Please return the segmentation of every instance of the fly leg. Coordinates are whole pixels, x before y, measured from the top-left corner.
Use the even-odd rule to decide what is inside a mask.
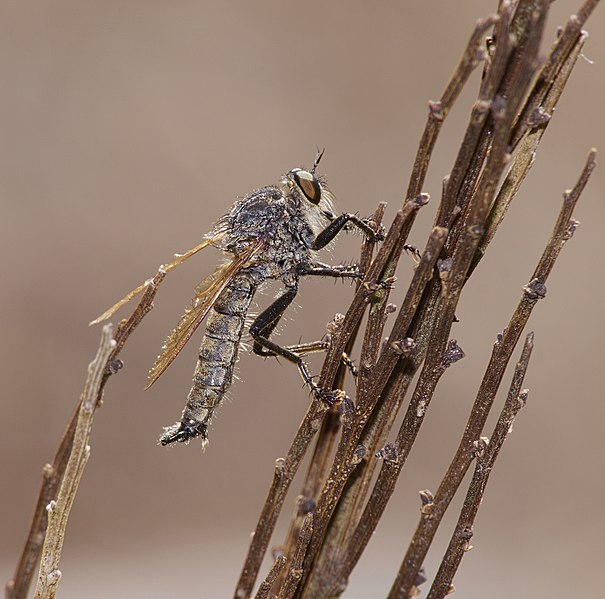
[[[328,265],[316,262],[317,263],[307,263],[299,265],[295,271],[301,276],[320,276],[338,278],[362,279],[365,275],[361,272],[356,264]]]
[[[297,365],[303,379],[312,391],[316,397],[332,406],[334,402],[334,396],[320,388],[314,380],[301,356],[287,347],[283,347],[270,340],[269,337],[277,325],[281,317],[296,296],[298,289],[296,285],[288,288],[286,292],[275,300],[272,304],[255,319],[250,328],[250,333],[254,339],[253,352],[262,356],[281,356]]]
[[[351,224],[357,227],[370,239],[376,241],[380,241],[384,239],[384,234],[380,231],[376,231],[369,225],[367,221],[351,213],[344,213],[337,217],[322,231],[315,237],[310,249],[317,250],[322,249],[331,242],[334,238],[346,225]]]
[[[417,247],[409,244],[405,244],[403,247],[404,250],[410,253],[416,265],[419,263],[422,256],[421,253]]]
[[[322,338],[321,340],[293,345],[284,346],[285,348],[301,356],[312,353],[323,352],[327,351],[330,347],[330,341]],[[349,357],[347,353],[343,352],[341,360],[348,369],[352,376],[356,377],[358,373],[357,367],[355,365],[353,360]]]
[[[328,265],[318,262],[298,265],[297,272],[300,276],[310,275],[311,276],[322,276],[338,278],[364,279],[365,274],[360,272],[356,264]],[[305,344],[297,346],[287,346],[287,348],[299,354],[310,353],[316,351],[326,351],[329,347],[329,342],[323,341],[309,343],[310,349],[305,348]],[[357,369],[354,363],[348,355],[344,351],[341,360],[346,365],[353,376],[357,376]]]
[[[301,277],[307,275],[340,278],[363,279],[365,274],[360,272],[357,264],[353,264],[329,265],[318,262],[298,265],[297,272]],[[287,346],[287,348],[301,355],[318,351],[327,351],[330,345],[328,341],[323,340],[312,343],[295,346]],[[346,365],[353,376],[357,376],[357,369],[350,357],[344,351],[342,357],[342,362]]]
[[[330,341],[325,338],[315,341],[284,346],[282,348],[301,356],[313,353],[325,352],[329,349],[331,344]],[[341,359],[342,363],[348,368],[352,376],[356,377],[358,374],[358,370],[353,360],[349,357],[347,353],[343,352]],[[254,352],[265,357],[274,357],[278,355],[274,352],[261,348]]]

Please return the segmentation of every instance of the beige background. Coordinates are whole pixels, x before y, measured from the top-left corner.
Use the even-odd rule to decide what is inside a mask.
[[[390,219],[400,202],[430,99],[437,99],[477,19],[495,9],[496,1],[309,2],[3,1],[0,10],[1,135],[2,351],[0,579],[9,578],[26,530],[43,464],[51,457],[82,386],[86,366],[96,350],[99,332],[85,324],[177,251],[192,247],[237,195],[276,181],[283,171],[312,161],[317,145],[327,148],[322,166],[342,209],[369,215],[379,200],[388,200]],[[160,430],[179,416],[189,386],[196,340],[151,391],[142,393],[146,372],[194,287],[219,257],[210,249],[167,279],[154,310],[123,352],[126,368],[108,384],[105,405],[96,418],[90,459],[69,524],[60,591],[62,597],[230,597],[277,457],[283,455],[309,400],[294,368],[245,354],[240,361],[239,380],[212,427],[210,449],[203,455],[196,444],[167,451],[155,445]],[[531,397],[502,453],[477,522],[474,550],[465,558],[455,585],[466,598],[597,596],[602,580],[604,416],[602,374],[603,221],[604,159],[576,211],[583,225],[565,249],[531,322],[537,345],[526,383]],[[589,24],[590,40],[551,125],[534,168],[493,247],[461,302],[455,334],[468,357],[447,372],[404,477],[345,597],[382,597],[389,587],[418,516],[418,489],[435,489],[460,434],[495,335],[503,328],[552,228],[564,189],[573,184],[591,145],[605,151],[605,18],[601,7]],[[313,339],[352,294],[348,285],[304,281],[300,298],[281,340]],[[444,128],[425,190],[436,198],[453,159],[477,83],[476,77]],[[548,43],[577,2],[555,2],[548,26]],[[327,260],[340,261],[356,257],[360,238],[349,234]],[[437,203],[432,201],[417,224],[411,241],[422,246]],[[426,563],[428,573],[434,573],[452,524],[450,517]],[[404,266],[393,300],[399,303],[412,266]],[[275,291],[271,289],[258,303],[266,306]]]

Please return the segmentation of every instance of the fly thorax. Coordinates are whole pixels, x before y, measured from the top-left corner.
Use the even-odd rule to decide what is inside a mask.
[[[260,238],[271,237],[283,216],[285,200],[279,189],[275,187],[266,187],[257,190],[235,203],[226,220],[227,237],[224,244],[225,248],[232,251],[250,242]]]

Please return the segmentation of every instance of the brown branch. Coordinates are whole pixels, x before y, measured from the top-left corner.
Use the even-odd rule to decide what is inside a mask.
[[[495,53],[486,65],[479,96],[472,109],[469,123],[443,194],[443,199],[436,217],[436,224],[450,228],[463,204],[459,198],[469,196],[480,171],[480,165],[484,162],[489,140],[489,130],[487,123],[493,103],[493,99],[504,75],[505,68],[512,50],[512,41],[508,32],[513,12],[512,6],[508,3],[504,3],[499,7],[498,21],[493,35],[497,41]],[[471,181],[466,181],[466,189],[462,186],[472,173]],[[453,239],[459,236],[454,234]]]
[[[526,338],[521,357],[516,366],[505,404],[490,439],[481,438],[476,441],[476,460],[475,471],[467,493],[459,519],[446,552],[429,593],[427,599],[443,599],[450,591],[453,579],[465,552],[470,549],[470,540],[473,534],[473,524],[484,494],[488,480],[500,451],[517,413],[525,404],[528,391],[521,391],[534,343],[534,333],[529,333]]]
[[[515,142],[517,150],[509,171],[499,191],[496,199],[491,209],[485,233],[478,248],[471,269],[471,273],[484,255],[489,244],[492,240],[508,209],[534,162],[537,148],[549,123],[566,84],[584,45],[586,35],[581,35],[574,46],[570,47],[568,53],[559,67],[545,95],[538,105],[534,107],[522,137]],[[530,97],[529,102],[534,102],[535,98]],[[539,77],[537,85],[543,80]],[[527,107],[523,110],[527,112]]]
[[[302,574],[302,566],[306,551],[313,532],[313,513],[308,513],[304,519],[293,554],[290,566],[285,580],[279,594],[279,599],[291,599],[294,595]]]
[[[499,14],[490,16],[477,22],[461,59],[438,102],[429,102],[429,113],[425,127],[419,143],[406,194],[407,201],[413,198],[419,197],[422,192],[430,160],[440,131],[444,121],[463,88],[474,70],[486,57],[483,47],[485,33],[495,26],[506,26],[507,16],[501,9]],[[449,229],[451,226],[454,204],[449,206],[443,201],[439,208],[435,224]],[[466,169],[461,167],[467,157],[469,161],[475,146],[465,138],[461,149],[469,148],[469,152],[459,156],[456,164],[458,168],[454,170],[454,174],[462,176]],[[482,127],[488,108],[486,103],[478,103],[478,110],[475,115],[476,127],[474,135],[477,136]]]
[[[455,240],[453,260],[441,270],[442,292],[434,307],[435,315],[426,352],[427,358],[408,409],[395,446],[387,449],[389,459],[385,460],[377,483],[348,550],[342,572],[342,580],[346,578],[364,549],[394,487],[395,481],[409,453],[438,382],[450,361],[448,357],[448,339],[450,329],[455,317],[455,309],[480,236],[496,186],[506,163],[507,142],[513,120],[524,93],[517,91],[507,101],[496,95],[490,118],[490,131],[483,134],[492,139],[485,167],[477,166],[466,175],[472,183],[468,188],[476,188],[466,203],[466,214],[460,220],[450,240]],[[523,53],[516,47],[512,49],[505,43],[497,47],[490,68],[496,69],[496,76],[488,70],[486,80],[494,83],[484,85],[481,91],[509,90],[512,86],[526,89],[529,81],[527,74],[535,63],[544,22],[544,10],[531,18],[526,30],[533,33],[534,41],[523,45]],[[468,151],[462,146],[455,168],[462,172],[460,165]],[[506,40],[510,39],[509,35],[499,30],[499,35]],[[505,13],[499,24],[507,23],[509,19]],[[475,124],[472,119],[469,129],[475,131]],[[460,350],[454,345],[450,350]],[[450,190],[451,180],[446,186]],[[505,63],[508,69],[501,69]]]
[[[545,283],[564,244],[570,237],[577,223],[571,220],[573,210],[595,166],[595,150],[589,153],[586,164],[573,190],[564,194],[564,202],[550,239],[529,283],[525,286],[523,295],[507,327],[495,345],[460,444],[434,499],[434,505],[429,517],[423,515],[418,525],[391,590],[389,599],[407,597],[410,591],[443,516],[462,480],[469,466],[473,451],[473,444],[480,436],[508,362],[535,305],[546,293]],[[399,464],[385,464],[374,489],[377,501],[386,504],[384,493],[392,494]],[[405,439],[405,420],[399,435]]]
[[[285,555],[279,555],[276,559],[265,579],[259,586],[259,588],[255,596],[255,599],[269,599],[272,587],[286,564],[287,560]]]
[[[34,597],[38,599],[53,599],[62,575],[58,568],[62,551],[68,519],[82,475],[90,454],[89,440],[95,409],[100,398],[105,369],[110,355],[115,348],[116,343],[112,336],[112,325],[103,326],[100,345],[95,358],[88,368],[88,376],[80,401],[80,405],[70,455],[56,500],[51,500],[47,507],[48,523],[42,551],[38,581]]]
[[[570,17],[552,48],[537,77],[536,83],[523,110],[519,116],[511,142],[511,147],[516,147],[522,137],[526,134],[527,130],[533,128],[535,120],[534,116],[537,109],[544,104],[546,95],[550,93],[552,86],[556,86],[556,80],[560,78],[560,73],[564,64],[572,53],[574,48],[582,38],[587,37],[582,32],[583,26],[598,4],[599,0],[587,0],[581,7],[577,14]]]
[[[52,464],[46,464],[43,468],[42,482],[38,494],[27,538],[25,543],[12,579],[6,584],[5,593],[6,599],[25,599],[28,594],[36,565],[39,559],[46,532],[48,515],[46,509],[51,500],[55,497],[67,463],[77,420],[78,405],[75,410],[64,433]]]
[[[504,37],[515,42],[511,48],[501,42],[501,55],[507,58],[498,62],[498,47],[495,54],[494,64],[506,64],[506,68],[500,77],[501,83],[492,87],[499,92],[490,115],[491,125],[484,135],[491,140],[488,151],[480,153],[487,159],[484,167],[477,165],[467,175],[468,181],[462,189],[473,189],[473,200],[466,203],[467,211],[459,226],[460,238],[456,245],[451,266],[442,270],[444,302],[435,304],[437,310],[427,354],[431,357],[432,363],[425,365],[427,376],[417,387],[417,402],[412,401],[416,414],[424,414],[428,402],[419,398],[430,399],[444,367],[444,363],[438,364],[444,357],[447,363],[447,334],[454,319],[454,311],[463,285],[466,280],[497,186],[508,158],[510,131],[522,103],[527,95],[536,64],[548,6],[546,2],[520,2],[511,25],[517,33],[516,38]],[[331,560],[312,562],[314,555],[322,541],[324,550],[330,554],[329,546],[338,545],[320,537],[325,524],[320,516],[306,559],[306,572],[313,565],[312,577],[326,581],[325,566]],[[350,446],[348,452],[337,453],[333,472],[339,472],[343,481],[353,471],[348,466],[355,459],[357,449],[367,452],[367,447]],[[330,475],[331,485],[324,488],[324,493],[328,493],[326,501],[328,515],[338,497],[342,489]],[[309,581],[302,594],[313,593]],[[343,587],[342,578],[335,589],[338,593]],[[317,510],[321,517],[322,507],[321,499]],[[456,354],[461,351],[454,345],[452,349]],[[363,397],[360,392],[359,403],[362,406]],[[383,384],[385,378],[376,376]],[[360,547],[353,542],[350,546]],[[357,478],[359,469],[354,471]],[[351,462],[343,461],[345,457]],[[315,589],[322,587],[319,583]]]
[[[255,529],[234,595],[236,599],[246,598],[250,596],[287,492],[310,443],[315,435],[327,410],[325,405],[314,400],[299,427],[285,459],[280,459],[270,488]],[[354,333],[365,311],[369,300],[380,287],[377,283],[387,261],[414,214],[422,205],[412,200],[399,212],[376,256],[369,267],[363,284],[359,287],[325,358],[319,381],[320,388],[332,389],[341,364],[342,355],[346,348],[348,341]]]
[[[390,287],[380,290],[373,296],[368,315],[368,320],[365,330],[360,357],[360,366],[356,385],[361,389],[367,387],[368,379],[377,356],[379,355],[382,337],[388,314],[387,309]],[[404,236],[407,240],[408,231],[402,230],[401,238],[396,243],[383,270],[380,275],[381,279],[385,281],[394,279],[396,267],[405,247],[405,243],[402,239]],[[418,205],[423,205],[424,199],[427,203],[429,199],[421,194],[414,203]]]
[[[309,571],[310,566],[323,543],[324,551],[318,558],[318,563],[306,584],[305,593],[311,597],[321,588],[326,589],[328,584],[326,577],[331,574],[320,564],[332,563],[342,550],[343,535],[349,537],[349,532],[351,511],[357,508],[356,501],[351,498],[340,506],[343,510],[335,521],[330,535],[324,542],[324,538],[335,508],[350,475],[371,447],[360,444],[360,437],[381,393],[380,383],[385,384],[389,377],[389,370],[393,369],[402,352],[401,345],[403,339],[402,332],[407,330],[415,313],[425,288],[433,274],[434,266],[447,234],[446,229],[434,228],[417,268],[384,351],[374,369],[375,384],[366,393],[360,388],[358,402],[351,428],[350,434],[341,438],[331,470],[317,505],[315,530],[305,560],[305,572]]]
[[[57,494],[71,453],[76,425],[80,408],[79,401],[62,437],[52,463],[44,466],[42,481],[27,538],[12,579],[7,583],[5,591],[6,599],[26,599],[36,565],[40,557],[47,527],[47,514],[46,507]],[[165,276],[165,272],[159,271],[149,284],[139,303],[130,318],[122,321],[119,325],[114,338],[116,343],[108,357],[99,391],[99,401],[102,396],[104,387],[109,377],[121,367],[118,355],[130,335],[153,306],[153,300],[158,289]]]
[[[290,556],[294,550],[305,515],[316,508],[315,500],[330,468],[330,462],[340,429],[340,415],[336,409],[332,409],[324,417],[300,494],[296,502],[295,512],[291,520],[289,529],[284,546],[285,555]],[[375,242],[366,236],[362,244],[359,268],[361,272],[368,272],[371,263]],[[370,221],[377,230],[381,227],[387,203],[380,202]],[[347,370],[346,366],[341,363],[335,382],[336,388],[342,388]],[[361,322],[359,322],[357,327],[352,334],[345,348],[347,355],[351,353]],[[285,575],[282,571],[275,586],[280,589]],[[330,332],[333,334],[338,332],[339,324]],[[376,303],[370,305],[370,313]]]
[[[486,32],[497,23],[500,17],[495,14],[477,22],[463,55],[452,77],[448,83],[439,101],[429,103],[429,115],[419,144],[406,195],[407,200],[415,198],[422,192],[431,156],[439,133],[443,123],[455,101],[477,65],[485,58],[481,50]]]
[[[276,462],[273,480],[250,543],[247,555],[234,595],[236,599],[243,599],[250,596],[262,562],[288,490],[303,457],[311,441],[321,424],[322,419],[327,409],[325,404],[314,399],[309,408],[298,430],[285,459],[280,457]]]
[[[332,345],[325,358],[320,377],[320,386],[327,389],[333,386],[336,368],[341,362],[341,356],[352,333],[356,328],[364,313],[368,303],[377,291],[383,290],[377,283],[384,280],[384,273],[389,266],[393,256],[406,241],[417,211],[426,204],[426,199],[423,195],[405,203],[403,207],[397,214],[376,256],[369,267],[363,284],[357,291],[341,325],[339,333],[334,339]]]

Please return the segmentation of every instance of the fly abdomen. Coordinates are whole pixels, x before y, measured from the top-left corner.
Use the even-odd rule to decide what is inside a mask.
[[[219,405],[232,382],[233,372],[238,355],[238,349],[244,326],[247,312],[258,283],[251,274],[244,272],[235,277],[223,291],[208,314],[205,333],[201,343],[197,362],[193,377],[193,382],[180,423],[166,429],[160,439],[162,446],[175,442],[186,442],[201,435],[204,446],[207,442],[207,428],[215,409]]]

